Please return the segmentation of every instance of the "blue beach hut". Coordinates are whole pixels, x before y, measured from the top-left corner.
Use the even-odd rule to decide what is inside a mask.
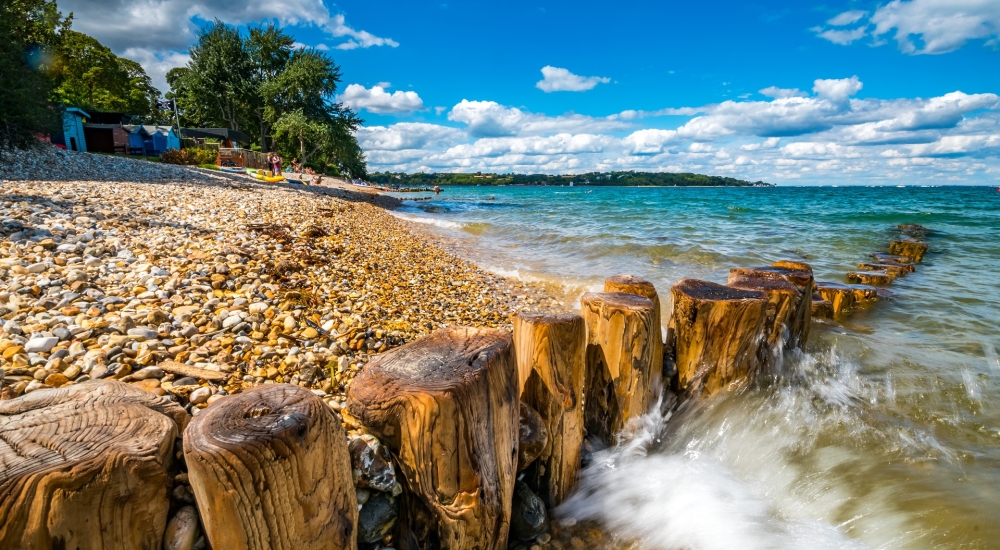
[[[180,149],[180,140],[177,136],[172,126],[163,126],[145,125],[143,127],[150,136],[152,140],[152,148],[157,156],[169,149]]]
[[[86,142],[84,134],[84,121],[90,117],[90,115],[78,108],[66,108],[63,113],[62,118],[62,132],[57,133],[51,137],[51,143],[59,145],[63,145],[69,150],[87,152]]]
[[[128,132],[129,144],[129,154],[146,155],[153,155],[150,135],[143,125],[127,125],[122,127]]]

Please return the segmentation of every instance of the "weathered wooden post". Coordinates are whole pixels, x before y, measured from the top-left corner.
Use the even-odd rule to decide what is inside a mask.
[[[632,294],[614,293],[585,293],[581,299],[581,307],[587,330],[587,357],[585,423],[587,432],[610,444],[614,434],[623,428],[630,420],[647,412],[661,386],[663,355],[657,352],[661,336],[660,328],[655,325],[655,306],[650,299]]]
[[[528,484],[538,489],[541,497],[551,508],[561,503],[575,486],[579,467],[580,452],[583,441],[584,415],[583,403],[586,366],[586,329],[583,318],[576,314],[521,313],[514,318],[514,338],[522,399],[540,413],[548,432],[548,441],[538,458],[538,464],[529,474]]]
[[[694,279],[684,279],[672,286],[673,311],[669,323],[669,332],[672,336],[672,342],[668,342],[678,371],[678,391],[692,396],[709,395],[725,388],[731,384],[747,379],[761,367],[758,352],[764,333],[765,311],[768,296],[760,290],[745,290]]]
[[[318,397],[306,389],[295,385],[277,384],[260,386],[220,400],[201,412],[192,422],[185,433],[184,450],[191,486],[196,498],[205,532],[213,548],[306,550],[323,548],[354,549],[357,545],[357,503],[345,433],[340,421]]]
[[[0,402],[0,548],[97,548],[148,549],[161,547],[170,504],[168,494],[174,441],[187,424],[188,415],[178,404],[118,381],[101,381],[37,391],[11,401]]]
[[[390,447],[407,482],[394,542],[405,549],[417,544],[453,549],[501,550],[506,548],[515,478],[519,400],[518,377],[511,338],[504,330],[449,327],[377,357],[362,370],[348,389],[347,412]],[[430,522],[429,532],[421,522],[421,517]]]

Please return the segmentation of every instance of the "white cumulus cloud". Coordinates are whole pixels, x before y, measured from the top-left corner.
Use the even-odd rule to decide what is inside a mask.
[[[996,94],[969,94],[959,91],[928,98],[854,98],[863,85],[858,77],[814,80],[811,95],[792,88],[773,88],[767,101],[731,101],[701,106],[662,109],[658,111],[626,111],[607,117],[590,117],[578,114],[551,116],[493,102],[464,100],[452,108],[447,117],[452,124],[403,123],[359,129],[357,134],[373,171],[502,171],[558,173],[617,170],[684,171],[730,176],[756,181],[811,183],[848,183],[992,182],[1000,171],[1000,100]],[[641,127],[643,117],[685,112],[688,120],[673,128]]]
[[[586,77],[577,75],[564,68],[559,68],[551,66],[546,66],[541,69],[544,78],[536,83],[536,87],[547,93],[559,91],[570,91],[577,92],[586,91],[592,89],[600,83],[609,83],[611,78],[594,76]]]
[[[913,55],[926,54],[941,54],[955,51],[971,40],[983,39],[987,45],[997,44],[1000,33],[1000,2],[993,0],[893,0],[877,8],[869,18],[866,12],[855,10],[844,12],[827,21],[828,26],[837,27],[859,23],[859,27],[852,29],[842,29],[819,27],[811,29],[820,37],[840,45],[847,45],[870,34],[876,46],[884,43],[887,36],[893,38],[902,52]]]
[[[399,114],[408,113],[424,109],[423,101],[415,91],[396,91],[392,93],[385,91],[384,87],[377,85],[369,89],[359,84],[349,84],[343,93],[337,96],[338,101],[356,110],[364,109],[377,114]]]
[[[166,91],[164,78],[167,68],[162,62],[183,54],[196,39],[198,28],[194,18],[211,21],[217,18],[232,24],[239,25],[268,20],[291,26],[315,26],[333,37],[347,39],[334,47],[340,49],[350,49],[380,46],[397,47],[397,42],[348,25],[343,14],[332,14],[322,0],[272,0],[265,2],[250,2],[234,0],[84,0],[59,0],[58,7],[64,13],[74,12],[73,28],[94,37],[117,54],[132,58],[139,62],[162,91]],[[330,49],[325,45],[319,45],[318,49]]]

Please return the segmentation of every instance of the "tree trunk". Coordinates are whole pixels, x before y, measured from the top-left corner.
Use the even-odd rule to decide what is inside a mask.
[[[817,319],[832,319],[834,316],[834,310],[831,302],[823,298],[823,296],[817,292],[812,299],[812,318]]]
[[[284,384],[259,386],[216,402],[193,420],[184,437],[184,452],[190,479],[207,537],[213,548],[240,549],[287,549],[302,550],[327,548],[356,549],[358,509],[345,432],[340,421],[319,398],[303,387]]]
[[[767,296],[764,292],[743,290],[694,279],[684,279],[672,286],[673,311],[669,323],[672,342],[668,342],[678,373],[678,391],[691,396],[713,394],[735,383],[742,383],[755,374],[760,367],[758,355],[761,339],[765,338],[764,327]]]
[[[528,469],[526,479],[549,507],[555,507],[567,497],[576,484],[583,436],[584,414],[583,399],[586,368],[586,330],[583,318],[576,314],[520,313],[514,320],[514,338],[522,399],[540,414],[548,432],[548,442],[534,466]]]
[[[853,271],[846,274],[847,280],[852,283],[858,283],[866,285],[877,285],[882,286],[891,284],[894,277],[887,273],[882,271]]]
[[[769,266],[731,269],[731,274],[744,275],[760,278],[782,278],[795,286],[800,291],[793,304],[793,311],[788,323],[789,332],[787,342],[787,349],[801,349],[807,341],[811,325],[811,302],[812,296],[815,292],[815,283],[811,267],[807,264],[801,262],[787,261],[779,261]]]
[[[515,478],[519,413],[518,384],[511,339],[506,331],[453,326],[438,331],[426,337],[377,357],[361,371],[348,389],[347,412],[390,447],[407,482],[394,540],[398,548],[411,548],[417,545],[453,549],[501,550],[506,548]]]
[[[613,436],[632,419],[646,413],[662,388],[662,353],[656,354],[661,335],[659,328],[655,326],[655,305],[647,298],[631,294],[615,293],[585,293],[581,299],[581,308],[587,331],[585,426],[588,432],[609,444],[613,442]]]
[[[804,303],[801,291],[794,285],[782,277],[772,277],[746,274],[730,273],[728,286],[744,290],[765,292],[767,299],[765,311],[764,332],[766,336],[762,343],[759,354],[760,360],[769,365],[779,364],[784,349],[792,349],[792,333],[798,339],[803,331],[800,310]],[[811,298],[808,305],[810,306],[804,322],[811,322]]]
[[[822,298],[830,303],[831,310],[834,317],[851,313],[859,304],[878,300],[877,288],[864,285],[848,285],[832,282],[816,282],[816,291]]]
[[[885,261],[878,263],[864,263],[858,264],[858,269],[864,271],[882,271],[894,278],[899,278],[911,273],[915,272],[915,266],[909,263],[905,264]]]
[[[907,240],[898,240],[890,242],[889,253],[892,255],[902,256],[910,259],[914,263],[920,263],[928,248],[927,242],[923,242]]]
[[[118,381],[99,381],[34,392],[15,400],[0,402],[0,548],[82,548],[158,549],[162,543],[169,507],[168,491],[171,480],[168,471],[172,461],[174,441],[187,424],[188,414],[174,402]]]

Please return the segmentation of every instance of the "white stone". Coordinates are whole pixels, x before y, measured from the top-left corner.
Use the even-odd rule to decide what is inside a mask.
[[[59,341],[59,337],[35,337],[30,339],[24,346],[25,351],[29,353],[36,353],[40,352],[47,353],[52,350]]]
[[[193,404],[200,404],[206,402],[212,394],[212,389],[208,387],[201,387],[191,392],[189,396],[189,401]]]

